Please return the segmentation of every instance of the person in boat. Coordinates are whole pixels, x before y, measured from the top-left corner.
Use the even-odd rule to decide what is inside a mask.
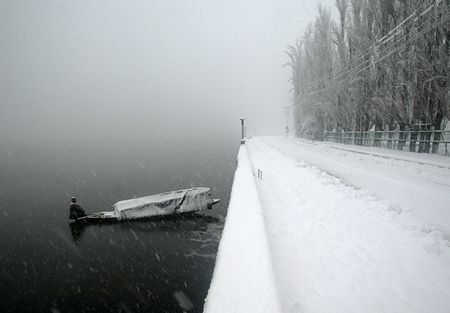
[[[71,198],[70,210],[69,219],[78,219],[78,218],[86,216],[84,209],[78,204],[76,198],[74,197]]]

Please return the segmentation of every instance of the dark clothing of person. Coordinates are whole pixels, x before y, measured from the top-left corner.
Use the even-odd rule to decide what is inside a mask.
[[[76,203],[71,203],[70,208],[69,220],[70,219],[78,219],[78,218],[86,216],[84,209],[78,204]]]

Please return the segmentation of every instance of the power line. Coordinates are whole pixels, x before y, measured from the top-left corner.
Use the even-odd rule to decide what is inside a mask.
[[[410,43],[408,42],[392,50],[386,55],[381,57],[377,60],[361,69],[354,73],[353,72],[351,77],[347,78],[348,80],[349,81],[343,80],[339,81],[334,84],[331,85],[321,89],[311,94],[306,95],[308,96],[312,96],[327,90],[333,88],[345,85],[346,83],[350,83],[356,78],[358,74],[376,64],[382,61],[393,54],[400,50],[405,44]],[[432,28],[428,29],[422,33],[419,34],[414,38],[410,42],[417,39],[424,33],[431,30],[436,27],[430,27]],[[439,24],[450,18],[450,12],[446,17],[435,23]]]
[[[415,10],[413,14],[411,15],[380,39],[374,42],[369,44],[364,48],[351,60],[346,63],[339,66],[333,71],[317,79],[309,84],[314,84],[327,79],[331,79],[333,75],[341,72],[345,69],[350,66],[372,50],[377,44],[380,46],[386,43],[385,39],[388,34],[392,34],[395,29],[399,28],[399,26],[404,24],[408,20],[420,9],[426,6],[426,2],[424,4]],[[418,16],[423,16],[423,12],[428,12],[430,8],[431,8],[435,5],[433,3]]]
[[[397,52],[403,47],[408,44],[416,40],[424,34],[432,30],[442,23],[446,21],[450,18],[450,12],[445,15],[441,16],[438,20],[427,26],[416,34],[409,38],[406,42],[402,43],[396,47],[392,48],[386,48],[380,51],[379,54],[386,52],[386,54],[380,57],[376,60],[371,63],[369,58],[336,78],[335,80],[342,78],[344,78],[331,85],[306,95],[311,96],[332,88],[339,86],[346,83],[346,80],[352,81],[358,74],[376,64],[380,62]],[[400,38],[397,42],[410,35],[411,34],[406,34]],[[427,22],[425,22],[420,25],[417,28],[424,25]],[[349,77],[343,77],[348,75],[352,75]],[[435,12],[436,17],[439,13]],[[370,63],[367,65],[365,64]]]
[[[383,60],[388,56],[389,56],[396,52],[409,43],[414,41],[427,32],[435,28],[437,25],[445,20],[446,16],[442,16],[441,19],[428,26],[415,35],[405,42],[396,47],[392,48],[385,48],[378,53],[381,55],[387,51],[387,54],[381,57],[369,65],[373,65]],[[367,59],[357,66],[351,70],[344,74],[352,74],[350,78],[355,75],[368,68],[365,64],[370,63],[370,59]],[[342,75],[334,79],[342,78],[346,75]],[[408,36],[410,34],[403,36],[404,37]],[[362,69],[359,67],[364,66]],[[402,38],[398,40],[400,42]]]
[[[306,85],[313,85],[323,81],[327,79],[340,79],[346,75],[350,74],[354,71],[359,67],[363,66],[365,63],[370,62],[370,59],[365,60],[353,67],[345,71],[343,70],[346,68],[353,65],[356,62],[367,56],[373,49],[379,48],[388,43],[394,38],[401,26],[403,26],[406,22],[411,20],[415,15],[416,17],[413,21],[417,21],[419,17],[422,17],[432,10],[431,9],[437,4],[433,4],[426,7],[420,14],[416,13],[418,12],[428,4],[424,3],[418,8],[409,16],[399,24],[387,33],[386,35],[374,42],[369,45],[355,56],[354,58],[346,63],[339,66],[336,69],[308,84]],[[416,30],[417,29],[426,24],[428,20],[438,15],[440,13],[435,11],[431,17],[427,20],[416,26]],[[405,34],[395,41],[398,42],[409,36],[409,34]],[[380,53],[388,51],[389,47],[387,47],[378,52]],[[339,76],[335,76],[339,74]]]

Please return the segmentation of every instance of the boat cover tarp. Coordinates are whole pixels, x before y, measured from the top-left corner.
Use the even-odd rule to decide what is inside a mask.
[[[193,188],[182,190],[163,193],[139,198],[121,201],[120,201],[113,205],[116,217],[120,220],[125,219],[133,219],[177,213],[190,212],[209,209],[214,200],[211,197],[210,188],[202,187]]]

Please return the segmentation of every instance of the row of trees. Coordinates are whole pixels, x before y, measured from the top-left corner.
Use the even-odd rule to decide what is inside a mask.
[[[412,128],[425,124],[436,129],[441,129],[443,121],[450,116],[450,0],[336,0],[338,20],[333,21],[329,9],[320,6],[316,20],[308,26],[303,35],[287,52],[290,59],[288,64],[292,69],[292,76],[295,124],[297,135],[303,132],[330,130],[387,130]]]

